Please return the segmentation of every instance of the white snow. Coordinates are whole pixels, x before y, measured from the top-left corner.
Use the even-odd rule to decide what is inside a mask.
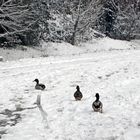
[[[0,62],[0,100],[1,98],[0,107],[0,135],[3,130],[6,134],[2,135],[2,140],[60,140],[140,140],[140,92],[140,50],[137,48],[140,46],[133,43],[109,39],[106,38],[102,40],[95,40],[78,48],[72,47],[69,49],[63,51],[63,48],[68,48],[66,44],[54,46],[53,48],[57,48],[61,55],[42,58],[31,58],[6,62]],[[96,92],[100,93],[102,104],[103,102],[103,114],[92,111],[92,103],[95,99],[95,94]],[[40,82],[46,84],[46,90],[43,91],[35,90],[33,81],[35,78],[39,78]],[[80,101],[75,101],[73,95],[76,89],[76,85],[79,85],[83,94],[83,99]],[[27,108],[21,111],[14,111],[12,116],[5,115],[2,113],[5,109],[14,110],[17,108]],[[16,125],[9,125],[13,122],[12,118],[16,114],[20,114],[21,118]],[[38,95],[41,95],[41,100],[42,108],[36,108],[36,99]],[[75,53],[75,55],[66,55],[70,53],[71,54]],[[4,125],[4,121],[9,124]],[[53,54],[57,53],[52,51]],[[97,51],[94,50],[96,47]]]

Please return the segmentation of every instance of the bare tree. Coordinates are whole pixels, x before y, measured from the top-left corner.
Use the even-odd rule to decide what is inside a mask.
[[[86,31],[91,29],[94,23],[97,19],[100,14],[99,14],[101,10],[100,10],[102,6],[100,3],[100,0],[89,0],[85,5],[82,0],[78,0],[77,5],[74,5],[74,7],[72,7],[69,8],[72,14],[71,13],[71,17],[70,22],[67,17],[66,15],[64,18],[64,20],[69,22],[71,29],[71,42],[69,42],[73,45],[77,42],[75,41],[79,39],[78,38],[82,36],[86,36]],[[73,9],[74,8],[74,11]]]
[[[100,10],[102,6],[100,3],[100,0],[86,0],[88,1],[82,0],[60,0],[58,3],[58,1],[54,4],[52,5],[57,5],[55,8],[54,14],[57,22],[52,22],[49,26],[52,32],[51,33],[53,37],[70,43],[74,45],[75,44],[85,38],[89,38],[88,37],[91,31],[93,31],[93,27],[94,23],[97,19],[99,14],[102,11]]]
[[[132,1],[128,0],[127,2],[122,3],[118,2],[118,4],[115,4],[115,3],[114,0],[111,1],[114,2],[114,5],[117,7],[118,11],[118,12],[115,25],[114,24],[114,29],[116,32],[117,33],[116,36],[117,37],[121,39],[129,40],[132,39],[136,38],[140,38],[140,0],[136,0]]]
[[[28,30],[32,24],[32,23],[29,24],[24,26],[22,23],[22,19],[23,15],[26,15],[28,11],[28,6],[26,5],[22,5],[19,3],[17,3],[13,0],[4,0],[1,2],[0,9],[0,37],[1,43],[8,43],[9,41],[9,44],[14,42],[18,40],[16,34],[18,34],[23,33],[23,32]]]
[[[140,39],[140,36],[140,15],[140,0],[109,0],[111,1],[106,0],[102,0],[103,7],[101,10],[103,14],[102,14],[101,18],[99,17],[97,21],[97,28],[95,29],[99,29],[101,32],[106,34],[107,36],[118,39],[130,40],[131,39],[139,36]]]
[[[47,28],[47,21],[50,17],[47,6],[48,1],[46,0],[45,1],[41,0],[28,0],[30,1],[24,0],[2,0],[0,6],[0,41],[1,45],[5,45],[12,46],[13,44],[17,44],[21,43],[27,45],[33,44],[37,44],[38,41],[39,43],[40,38],[43,38],[43,33],[46,32]]]

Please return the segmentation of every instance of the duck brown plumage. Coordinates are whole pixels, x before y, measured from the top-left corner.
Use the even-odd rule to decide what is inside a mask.
[[[43,90],[47,87],[43,84],[39,83],[39,81],[40,80],[36,79],[33,81],[36,82],[35,89],[39,90]]]
[[[74,94],[75,100],[81,100],[83,96],[80,90],[80,87],[78,85],[76,88],[77,90]]]
[[[102,110],[103,106],[102,102],[98,99],[100,98],[99,93],[96,93],[95,98],[96,96],[96,100],[93,102],[92,107],[95,112],[99,112],[102,113],[103,112],[103,108]]]

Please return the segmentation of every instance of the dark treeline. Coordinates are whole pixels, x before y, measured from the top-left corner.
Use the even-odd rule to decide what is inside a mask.
[[[0,47],[13,47],[18,44],[25,45],[38,45],[40,40],[55,42],[59,42],[64,41],[73,44],[80,42],[84,42],[88,40],[92,39],[93,36],[99,37],[103,34],[112,38],[119,39],[127,40],[136,39],[134,38],[140,39],[140,0],[79,0],[0,0]]]

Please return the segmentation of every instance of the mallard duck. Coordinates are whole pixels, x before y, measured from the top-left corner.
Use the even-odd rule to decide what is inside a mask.
[[[81,100],[81,99],[83,96],[80,90],[80,87],[78,86],[76,86],[77,91],[74,93],[75,100]]]
[[[40,80],[36,79],[32,82],[36,82],[35,89],[39,90],[43,90],[47,87],[43,84],[39,83],[39,81]]]
[[[96,93],[95,98],[96,96],[96,100],[93,102],[92,107],[95,112],[100,112],[101,114],[103,110],[102,109],[103,105],[101,101],[98,99],[100,98],[99,93]]]

